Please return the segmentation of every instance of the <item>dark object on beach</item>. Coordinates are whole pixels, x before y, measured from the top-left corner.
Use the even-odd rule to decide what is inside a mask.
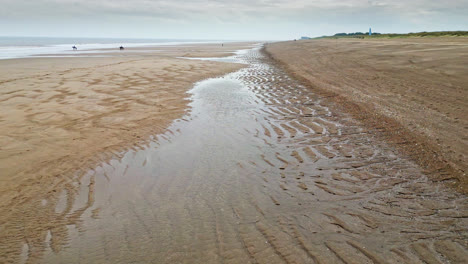
[[[224,46],[223,42],[222,44],[222,48]]]
[[[77,50],[77,47],[75,46],[72,47],[73,50]]]
[[[124,47],[122,46],[120,46],[120,50],[124,50]]]

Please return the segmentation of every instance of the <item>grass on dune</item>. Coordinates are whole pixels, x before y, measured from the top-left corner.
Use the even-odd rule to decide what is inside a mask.
[[[404,34],[390,33],[374,33],[370,36],[366,33],[359,32],[353,33],[338,33],[333,36],[324,36],[318,38],[361,38],[359,39],[368,38],[397,38],[420,37],[462,37],[460,36],[468,37],[468,31],[439,31],[437,32],[426,32],[408,33]]]

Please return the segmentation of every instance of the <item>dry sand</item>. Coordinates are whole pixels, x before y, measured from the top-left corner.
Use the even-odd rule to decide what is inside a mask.
[[[123,52],[96,54],[107,57],[32,58],[5,60],[0,60],[0,217],[0,225],[8,220],[8,214],[14,206],[25,202],[41,193],[56,192],[58,188],[76,175],[77,168],[84,172],[92,166],[127,148],[137,145],[152,135],[162,132],[174,119],[179,118],[186,112],[188,102],[186,93],[197,81],[239,69],[243,65],[181,59],[176,57],[185,56],[226,56],[239,49],[250,47],[248,43],[231,43],[223,46],[211,44],[131,49],[127,49]]]
[[[464,192],[468,191],[468,179],[466,175],[468,165],[468,38],[421,38],[364,40],[354,39],[331,39],[276,43],[269,45],[266,50],[274,59],[296,77],[301,79],[317,92],[321,93],[340,105],[342,109],[353,114],[355,118],[362,120],[366,126],[418,162],[434,180],[444,180],[457,186]]]

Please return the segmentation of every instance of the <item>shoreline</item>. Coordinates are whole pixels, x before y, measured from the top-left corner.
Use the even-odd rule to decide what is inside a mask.
[[[136,39],[133,43],[131,39],[82,39],[78,38],[64,39],[58,39],[54,41],[47,41],[49,38],[33,38],[35,37],[15,38],[13,36],[9,42],[7,37],[0,37],[0,60],[9,59],[31,58],[51,55],[62,57],[90,54],[118,50],[121,45],[128,49],[141,49],[139,48],[153,49],[161,47],[164,49],[166,47],[190,45],[215,45],[223,43],[223,41],[217,40],[208,41],[196,40],[161,40],[145,41]],[[224,43],[231,44],[237,44],[241,42],[237,41],[224,41]],[[15,45],[13,41],[27,41],[21,45]],[[72,50],[76,46],[78,50]],[[75,40],[75,42],[65,42]]]
[[[426,54],[413,52],[411,45],[421,45],[430,53],[433,49],[444,54],[445,50],[433,48],[439,43],[426,43],[422,40],[417,40],[424,43],[400,43],[396,39],[387,42],[376,40],[351,40],[317,40],[268,44],[264,51],[271,61],[302,82],[311,89],[320,94],[333,106],[341,111],[348,112],[368,129],[367,133],[371,133],[389,143],[404,155],[409,157],[426,171],[432,181],[443,182],[463,193],[468,193],[466,153],[463,149],[467,137],[456,138],[456,133],[465,134],[463,126],[468,120],[462,117],[465,106],[457,101],[457,95],[467,99],[467,91],[460,88],[457,92],[447,91],[447,105],[438,105],[442,110],[447,112],[446,116],[432,120],[433,114],[422,115],[434,104],[438,103],[436,97],[430,98],[420,94],[429,93],[435,89],[421,90],[429,86],[430,80],[440,76],[432,77],[429,72],[424,72],[425,64],[407,74],[403,68],[407,65],[401,62],[404,53],[409,53],[410,61],[421,59]],[[398,94],[404,92],[396,85],[415,92],[411,94],[411,101],[406,105],[398,101],[392,102],[394,98],[405,98]],[[415,85],[400,76],[407,75],[430,79],[427,83]],[[463,83],[463,67],[447,76],[455,83]],[[378,62],[379,69],[371,64],[372,56],[387,58],[384,62]],[[449,42],[452,40],[440,39],[444,47],[454,45],[468,47],[468,43],[456,44]],[[372,49],[367,57],[356,59],[362,54],[367,44]],[[423,109],[420,115],[420,123],[417,115],[410,116],[410,113],[418,112]],[[387,55],[388,51],[378,45],[392,49],[393,54]],[[308,60],[300,59],[306,54],[313,54]],[[458,58],[455,66],[460,66],[462,58]],[[445,123],[432,124],[441,120]],[[378,86],[383,92],[373,88]],[[448,116],[456,116],[448,121]],[[413,47],[416,51],[422,47]],[[385,56],[394,56],[389,59]],[[394,66],[391,60],[396,61]],[[403,46],[408,44],[410,48]],[[353,52],[357,54],[348,55]]]
[[[0,104],[4,112],[0,120],[4,129],[0,132],[2,181],[0,210],[2,217],[0,223],[5,223],[14,206],[19,205],[13,211],[18,210],[27,205],[29,201],[40,196],[53,196],[66,186],[71,184],[77,176],[86,172],[97,164],[116,156],[124,150],[134,148],[146,143],[152,135],[162,133],[175,120],[183,116],[189,108],[188,92],[198,81],[232,72],[245,66],[239,64],[179,59],[188,53],[206,57],[217,52],[229,54],[243,48],[250,47],[252,43],[237,43],[232,45],[202,45],[187,47],[168,47],[156,53],[149,51],[136,54],[127,54],[123,57],[97,58],[26,58],[0,61],[2,91],[0,91]]]

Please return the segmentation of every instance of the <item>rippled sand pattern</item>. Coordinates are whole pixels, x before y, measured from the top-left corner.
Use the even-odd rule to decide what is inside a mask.
[[[334,112],[321,103],[321,98],[289,77],[283,72],[269,65],[257,49],[238,57],[251,65],[237,73],[199,83],[193,91],[192,112],[184,119],[174,123],[168,132],[143,149],[130,150],[120,159],[102,165],[83,177],[80,185],[63,192],[55,207],[58,221],[51,221],[50,227],[38,241],[28,239],[27,229],[20,258],[23,262],[64,263],[465,263],[468,258],[468,198],[429,181],[416,165],[395,153],[384,143],[377,140],[346,114]]]

